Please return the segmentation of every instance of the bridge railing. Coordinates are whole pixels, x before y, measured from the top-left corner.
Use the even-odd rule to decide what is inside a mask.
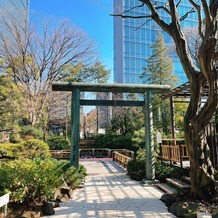
[[[128,162],[133,158],[124,155],[116,151],[114,152],[113,153],[113,161],[114,161],[124,168],[126,169],[128,164]]]
[[[134,152],[126,149],[116,149],[98,148],[86,148],[82,149],[79,149],[79,157],[82,158],[113,158],[113,153],[115,152],[119,152],[119,153],[131,158],[134,158],[135,155]],[[51,154],[53,158],[62,159],[69,159],[70,157],[70,150],[50,150]]]

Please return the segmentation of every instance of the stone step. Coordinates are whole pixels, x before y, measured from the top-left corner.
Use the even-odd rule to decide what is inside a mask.
[[[190,177],[185,176],[182,178],[182,182],[183,181],[188,184],[191,185],[191,181]]]
[[[165,183],[160,183],[156,184],[157,187],[163,191],[168,194],[173,194],[178,192],[176,189],[172,187]]]
[[[190,184],[187,184],[186,182],[178,180],[179,179],[171,178],[166,178],[167,183],[172,186],[179,189],[190,189],[191,188]]]

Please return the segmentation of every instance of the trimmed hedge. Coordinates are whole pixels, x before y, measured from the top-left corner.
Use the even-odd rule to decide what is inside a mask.
[[[134,151],[136,151],[138,148],[132,145],[132,135],[117,135],[108,133],[108,134],[101,135],[97,136],[94,143],[94,147],[97,148],[101,148],[118,149],[126,149]]]

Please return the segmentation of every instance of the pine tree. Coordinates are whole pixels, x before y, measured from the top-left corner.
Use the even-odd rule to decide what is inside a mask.
[[[141,76],[141,78],[144,78],[144,82],[146,83],[153,84],[157,84],[175,86],[176,82],[178,82],[178,78],[177,77],[173,75],[173,65],[172,61],[170,57],[168,57],[166,46],[163,35],[159,31],[157,37],[157,38],[153,45],[151,47],[152,51],[152,55],[146,60],[147,64],[147,66],[144,70],[144,72]]]
[[[174,75],[173,74],[173,64],[171,59],[167,54],[167,50],[163,35],[159,31],[157,37],[157,38],[153,45],[151,47],[152,51],[152,55],[147,59],[146,58],[147,66],[141,76],[142,79],[144,79],[144,83],[148,84],[152,84],[169,85],[173,88],[178,80],[178,78]],[[154,124],[156,128],[160,131],[162,131],[166,134],[169,134],[170,130],[170,123],[169,104],[167,101],[163,102],[158,95],[154,95],[153,100],[153,112]]]

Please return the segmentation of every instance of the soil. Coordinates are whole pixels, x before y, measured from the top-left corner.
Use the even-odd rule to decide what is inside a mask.
[[[202,200],[200,200],[196,199],[191,196],[190,197],[190,193],[184,192],[183,193],[177,194],[175,198],[176,199],[176,203],[182,202],[186,202],[193,203],[197,204],[199,208],[199,212],[206,212],[212,215],[218,214],[218,193],[216,194],[210,202]]]
[[[42,214],[41,205],[32,205],[20,204],[10,203],[10,207],[8,209],[8,217],[13,218],[19,218],[23,217],[34,218],[39,218]],[[4,216],[1,217],[1,213],[0,216],[0,218],[1,218],[4,217]]]

